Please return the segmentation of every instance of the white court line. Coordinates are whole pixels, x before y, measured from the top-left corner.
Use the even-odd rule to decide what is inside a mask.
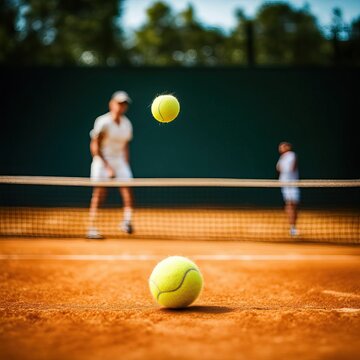
[[[294,254],[274,255],[260,254],[256,255],[246,254],[233,255],[222,254],[216,254],[212,255],[189,255],[189,258],[196,260],[221,261],[343,261],[358,260],[360,263],[360,256],[354,255],[330,255]],[[76,261],[155,261],[167,257],[166,255],[132,254],[106,255],[86,254],[66,255],[46,254],[42,255],[30,254],[0,254],[0,260],[43,260]]]
[[[360,298],[360,295],[351,293],[341,292],[330,290],[323,290],[322,293],[335,296],[338,297],[345,297]]]

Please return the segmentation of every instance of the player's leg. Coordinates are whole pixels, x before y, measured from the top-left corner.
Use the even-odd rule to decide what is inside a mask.
[[[102,237],[101,233],[98,230],[96,226],[96,221],[98,209],[103,201],[105,200],[106,194],[106,189],[99,187],[94,187],[93,189],[92,196],[90,204],[89,215],[88,229],[86,237],[90,239],[101,239]],[[91,166],[91,172],[90,176],[92,180],[98,180],[102,179],[107,178],[106,170],[102,160],[98,157],[94,157]]]
[[[121,225],[121,229],[125,232],[129,234],[133,233],[132,219],[133,211],[134,199],[132,189],[128,187],[123,187],[119,189],[123,202],[123,221]]]
[[[133,231],[132,218],[133,214],[134,200],[132,189],[131,187],[125,187],[127,186],[119,188],[119,189],[123,204],[123,219],[120,225],[121,230],[126,233],[131,234]],[[132,180],[133,176],[130,166],[126,163],[121,160],[113,164],[116,174],[116,178],[120,180]]]
[[[96,220],[98,209],[105,199],[106,195],[106,188],[96,187],[93,190],[92,196],[90,204],[89,215],[89,221],[87,237],[91,239],[100,239],[103,237],[102,236],[96,227]]]
[[[290,235],[296,235],[297,233],[296,227],[297,213],[297,204],[291,201],[287,201],[287,202],[285,205],[285,210],[287,215],[290,228]]]
[[[282,189],[283,196],[285,204],[285,211],[287,216],[290,229],[289,231],[291,236],[295,236],[299,234],[298,233],[296,226],[297,219],[298,213],[297,208],[300,196],[299,191],[299,189],[294,187],[287,187]]]

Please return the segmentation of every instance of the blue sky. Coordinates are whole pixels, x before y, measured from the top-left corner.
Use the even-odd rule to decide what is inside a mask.
[[[194,5],[198,19],[209,25],[214,26],[222,27],[226,30],[231,28],[235,22],[234,10],[238,8],[242,8],[247,16],[253,16],[260,5],[266,1],[263,0],[162,0],[171,6],[176,11],[185,9],[189,3]],[[331,21],[331,12],[334,7],[338,7],[342,9],[343,13],[343,17],[346,22],[350,22],[351,20],[360,16],[360,0],[292,0],[288,2],[297,7],[301,7],[305,4],[309,4],[312,12],[318,18],[320,25],[328,25]],[[145,10],[157,0],[125,0],[124,7],[124,11],[122,20],[125,30],[134,29],[143,23],[146,17]]]

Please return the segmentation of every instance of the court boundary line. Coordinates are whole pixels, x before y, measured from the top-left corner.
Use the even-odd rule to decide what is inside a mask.
[[[359,294],[355,294],[347,292],[343,292],[331,290],[323,290],[322,293],[327,295],[331,295],[337,297],[343,297],[348,298],[350,297],[355,298],[359,298],[360,300],[360,296]]]
[[[13,260],[20,261],[86,261],[158,261],[167,256],[166,255],[156,254],[158,255],[142,254],[120,254],[116,255],[100,254],[0,254],[0,261],[9,261]],[[360,259],[360,255],[347,255],[341,254],[325,255],[303,254],[287,254],[281,255],[257,254],[243,254],[235,255],[219,254],[207,255],[196,254],[187,256],[198,261],[241,261],[245,262],[256,261],[341,261],[358,260]]]

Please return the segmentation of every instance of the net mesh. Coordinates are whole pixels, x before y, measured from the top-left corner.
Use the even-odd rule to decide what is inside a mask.
[[[118,189],[125,186],[132,188],[135,200],[132,222],[135,230],[133,236],[138,238],[195,240],[243,240],[266,241],[290,241],[295,240],[342,243],[360,243],[360,181],[331,181],[303,180],[285,185],[299,187],[301,192],[301,200],[298,213],[297,228],[299,233],[295,238],[289,234],[289,223],[283,207],[283,202],[280,189],[283,185],[279,181],[265,180],[205,179],[136,179],[129,181],[110,181],[94,182],[89,179],[80,178],[0,177],[0,237],[85,237],[89,226],[89,206],[94,186],[106,189],[107,197],[96,213],[95,226],[105,238],[121,238],[130,236],[121,232],[121,224],[123,216],[122,201]]]

